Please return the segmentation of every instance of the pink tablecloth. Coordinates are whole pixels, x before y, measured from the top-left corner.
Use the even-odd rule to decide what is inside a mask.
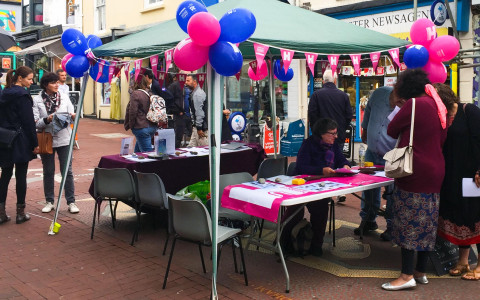
[[[350,177],[338,177],[326,178],[315,181],[310,181],[306,184],[325,182],[334,182],[349,185],[346,187],[335,188],[327,191],[312,191],[304,189],[300,186],[279,184],[270,182],[263,188],[258,187],[247,184],[241,184],[226,187],[223,193],[221,201],[222,207],[232,209],[238,211],[273,222],[277,222],[278,214],[281,204],[283,201],[300,197],[315,195],[319,195],[318,199],[323,199],[321,195],[327,192],[335,191],[345,189],[351,187],[383,182],[392,180],[389,178],[362,174],[358,174]]]

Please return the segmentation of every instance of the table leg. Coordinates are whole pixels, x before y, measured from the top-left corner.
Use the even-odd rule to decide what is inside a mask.
[[[277,225],[276,247],[279,254],[281,263],[284,270],[286,281],[286,293],[289,293],[289,285],[290,287],[289,280],[289,275],[288,271],[283,254],[281,247],[281,242],[280,244],[282,229],[283,229],[282,222],[282,209],[279,209],[279,210]]]

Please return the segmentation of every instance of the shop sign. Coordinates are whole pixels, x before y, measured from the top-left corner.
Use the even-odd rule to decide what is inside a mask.
[[[436,26],[440,26],[444,24],[449,17],[448,14],[447,9],[445,5],[442,0],[437,0],[432,3],[432,4],[430,8],[430,15],[431,19],[434,23]]]
[[[387,73],[385,74],[396,74],[396,70],[394,66],[395,65],[388,65],[390,66],[386,66],[385,72]]]
[[[401,72],[405,71],[407,68],[406,64],[403,62],[401,63],[399,68]]]
[[[348,76],[353,75],[353,68],[350,66],[345,66],[343,67],[342,68],[342,72],[341,74],[345,76]]]
[[[59,25],[51,27],[38,30],[38,40],[46,39],[48,38],[60,36],[63,32],[63,30],[62,25]]]
[[[396,85],[397,77],[384,77],[384,86],[387,86],[394,87],[395,83]]]
[[[9,57],[3,57],[2,60],[2,69],[11,69],[11,58]]]
[[[273,132],[273,130],[269,128],[268,128],[265,123],[263,133],[263,147],[267,155],[272,154],[274,154]],[[276,135],[277,147],[277,153],[280,153],[280,141],[279,134],[280,130],[279,129],[279,125],[277,125]]]
[[[377,67],[376,75],[377,74],[379,76],[383,76],[384,74],[384,67]]]

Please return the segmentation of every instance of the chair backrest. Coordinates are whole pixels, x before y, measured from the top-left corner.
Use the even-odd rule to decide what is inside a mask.
[[[220,196],[222,193],[226,186],[231,185],[239,184],[241,183],[254,181],[254,178],[249,173],[245,172],[241,172],[237,173],[233,173],[220,175],[219,182],[220,189],[219,190]]]
[[[168,208],[168,200],[166,194],[165,188],[162,180],[157,174],[153,173],[143,173],[134,171],[135,176],[136,198],[139,203],[144,204],[162,209]]]
[[[268,158],[266,159],[260,164],[259,169],[257,175],[257,179],[262,178],[267,178],[279,175],[285,175],[286,171],[287,157],[279,157],[277,158]]]
[[[203,204],[199,200],[185,199],[177,199],[179,198],[168,196],[169,200],[171,215],[173,222],[173,231],[180,236],[191,241],[200,242],[207,244],[211,244],[211,222],[209,213]]]
[[[298,175],[296,171],[296,162],[291,162],[288,166],[286,174],[287,176],[291,176]]]
[[[124,168],[104,169],[106,168],[95,168],[94,173],[94,198],[102,197],[107,198],[112,198],[130,201],[134,201],[135,197],[135,190],[134,181],[132,176],[128,169]]]

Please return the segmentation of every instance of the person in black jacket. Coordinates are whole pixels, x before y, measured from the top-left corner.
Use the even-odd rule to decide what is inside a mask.
[[[29,220],[30,216],[25,213],[25,202],[27,183],[26,179],[29,161],[36,157],[38,150],[38,143],[35,124],[32,107],[33,103],[32,98],[26,89],[33,83],[33,70],[27,67],[23,66],[15,70],[11,70],[7,73],[6,86],[0,99],[0,127],[12,130],[17,130],[21,127],[21,131],[15,140],[12,148],[8,149],[4,148],[0,149],[0,166],[2,171],[0,179],[0,224],[9,221],[10,217],[6,214],[5,207],[9,183],[13,173],[13,169],[15,165],[17,202],[17,210],[16,223],[20,224]]]
[[[169,114],[173,114],[175,137],[175,147],[178,148],[182,146],[181,143],[185,133],[185,131],[189,137],[191,134],[192,123],[189,105],[189,96],[185,97],[184,92],[184,88],[180,86],[179,80],[175,80],[175,76],[172,74],[168,74],[169,78],[170,86],[169,84],[168,89],[173,96],[173,104],[169,107],[167,107],[167,111]]]
[[[153,74],[153,71],[149,69],[144,69],[143,74],[146,78],[149,84],[149,86],[150,90],[153,95],[157,95],[161,97],[165,100],[166,110],[167,108],[167,113],[170,114],[169,109],[169,107],[171,107],[174,100],[174,97],[171,92],[161,87],[157,79],[156,80]]]

